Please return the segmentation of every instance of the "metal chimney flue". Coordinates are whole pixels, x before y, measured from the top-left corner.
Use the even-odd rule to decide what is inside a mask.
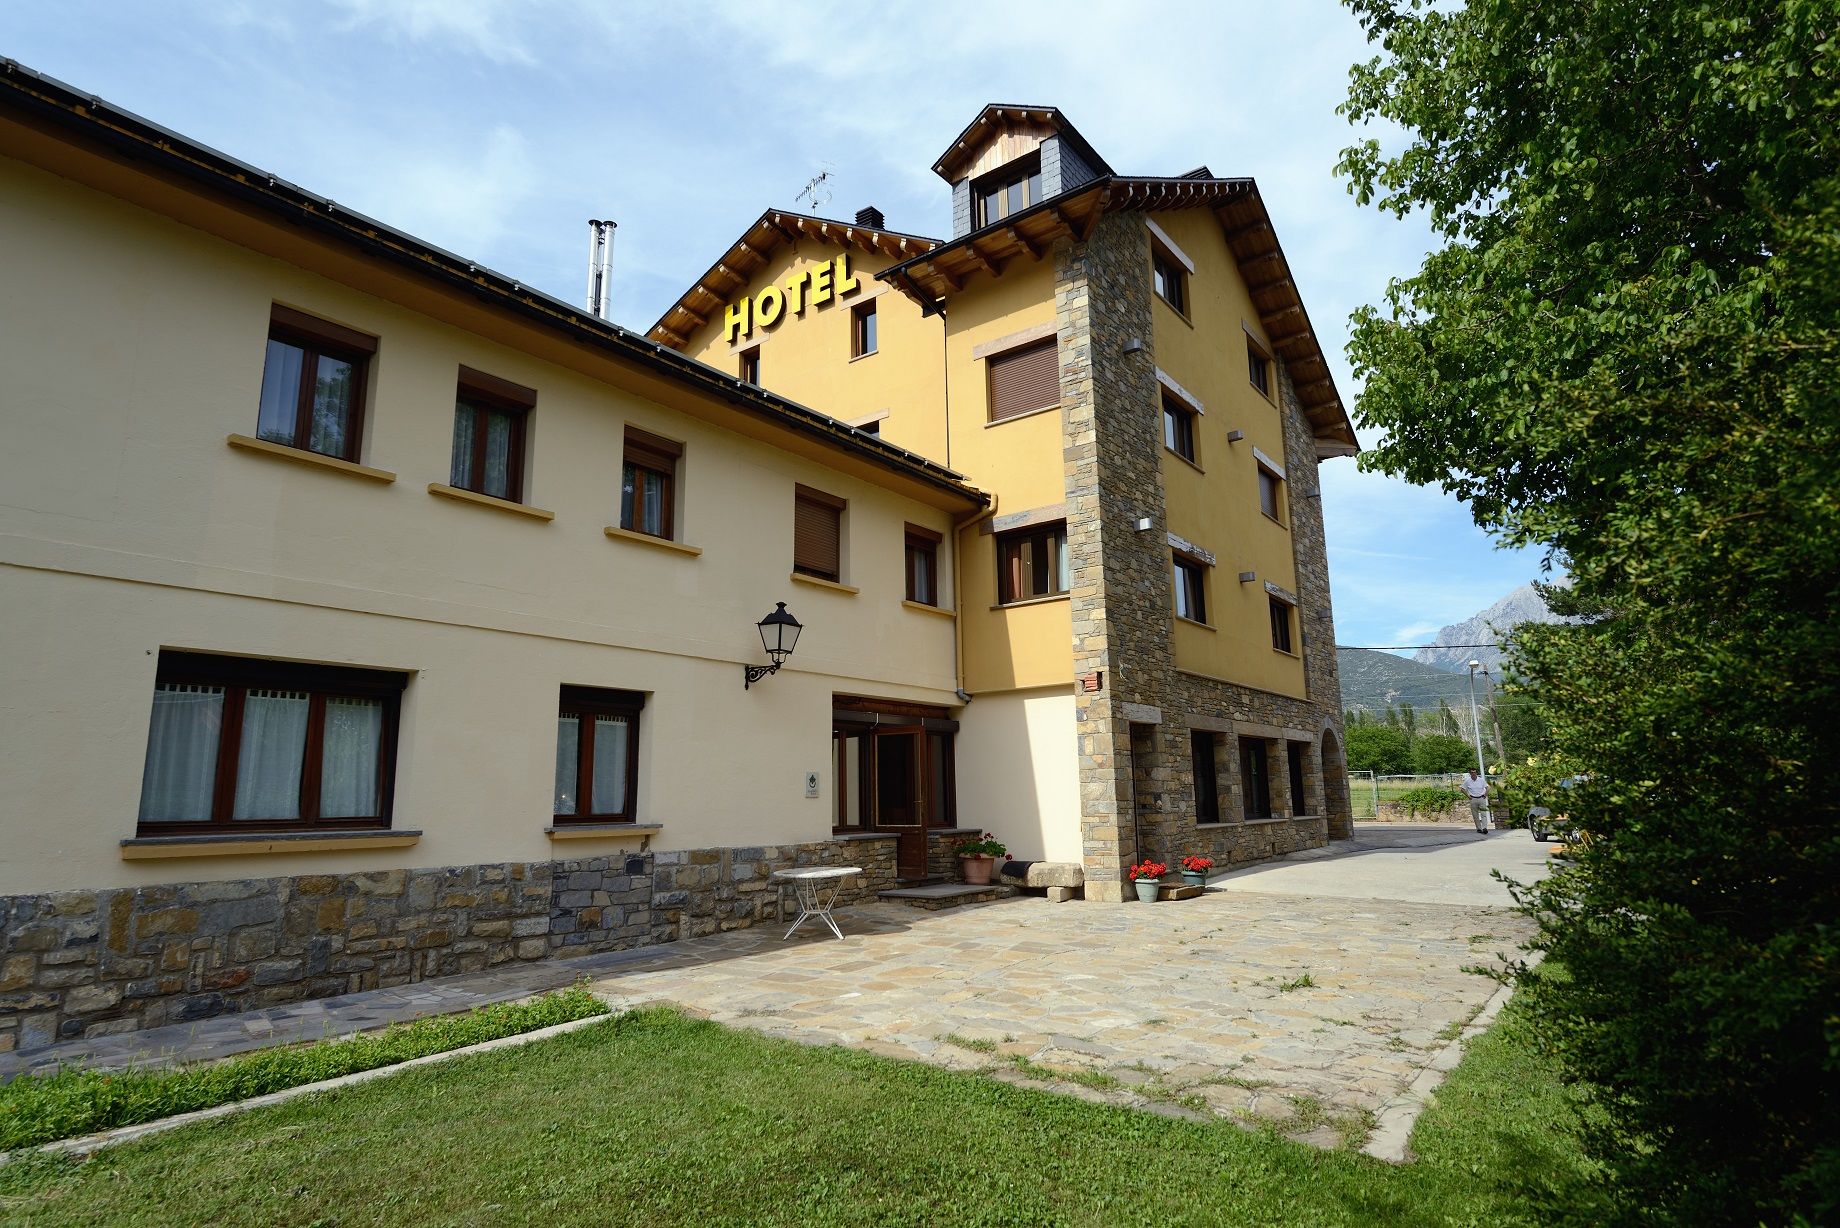
[[[611,290],[610,270],[614,233],[618,223],[612,220],[589,219],[590,245],[588,275],[588,310],[598,318],[611,322],[610,309]]]
[[[857,224],[879,230],[886,229],[884,216],[881,210],[874,206],[867,206],[857,211],[855,218]]]

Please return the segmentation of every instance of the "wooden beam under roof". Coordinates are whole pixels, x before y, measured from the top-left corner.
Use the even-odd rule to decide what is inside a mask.
[[[1031,258],[1038,261],[1041,257],[1041,249],[1031,242],[1014,226],[1009,226],[1005,229],[1009,236],[1028,253]]]
[[[1077,233],[1081,243],[1090,240],[1113,197],[1112,189],[1108,187],[1102,193],[1086,221]]]
[[[996,264],[973,244],[968,244],[962,251],[980,268],[994,278],[1001,276],[1001,268]]]

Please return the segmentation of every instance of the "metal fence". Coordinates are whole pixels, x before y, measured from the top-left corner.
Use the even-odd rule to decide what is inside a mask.
[[[1350,771],[1348,775],[1352,813],[1355,820],[1372,820],[1378,817],[1382,803],[1396,800],[1405,793],[1418,788],[1445,786],[1455,788],[1463,778],[1463,773],[1400,775],[1379,775],[1370,771]]]

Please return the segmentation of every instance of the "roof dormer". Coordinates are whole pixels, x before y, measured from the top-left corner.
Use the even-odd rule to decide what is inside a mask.
[[[953,186],[954,238],[999,222],[1007,215],[1113,171],[1056,108],[992,104],[985,107],[933,166],[933,170]]]

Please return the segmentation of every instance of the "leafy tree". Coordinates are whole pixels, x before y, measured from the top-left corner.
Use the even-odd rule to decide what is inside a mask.
[[[1521,628],[1515,665],[1541,692],[1552,759],[1591,774],[1567,801],[1587,839],[1572,867],[1523,892],[1549,960],[1519,979],[1558,1058],[1594,1101],[1586,1141],[1626,1200],[1625,1221],[1659,1223],[1840,1222],[1840,728],[1840,338],[1840,8],[1831,0],[1467,0],[1347,0],[1383,53],[1353,71],[1346,114],[1403,128],[1404,148],[1357,144],[1341,164],[1359,198],[1400,214],[1423,209],[1443,245],[1356,320],[1350,354],[1363,383],[1358,416],[1380,440],[1363,463],[1464,497],[1478,522],[1512,544],[1544,543],[1574,583],[1549,597],[1585,622]]]
[[[1421,774],[1435,774],[1461,772],[1475,765],[1475,752],[1471,744],[1460,737],[1438,733],[1422,733],[1412,739],[1410,749],[1411,771]]]
[[[1399,710],[1400,723],[1410,737],[1416,732],[1416,712],[1410,704],[1402,704]]]
[[[1346,758],[1349,769],[1357,771],[1370,771],[1385,775],[1407,774],[1411,771],[1410,742],[1403,730],[1389,724],[1371,723],[1345,729]]]

